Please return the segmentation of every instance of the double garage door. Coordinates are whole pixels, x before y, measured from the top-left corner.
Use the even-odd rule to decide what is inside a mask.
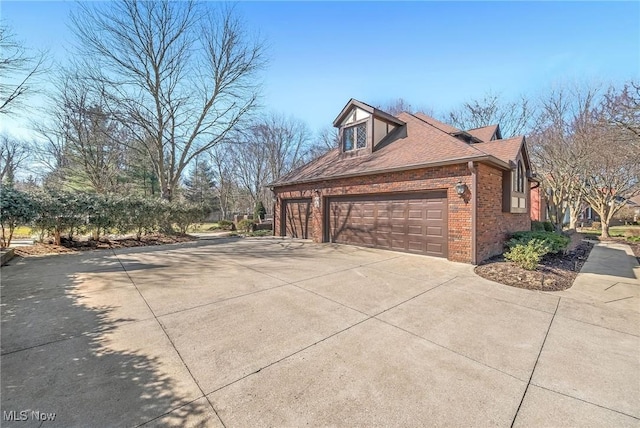
[[[447,258],[447,203],[446,190],[437,192],[385,195],[352,196],[329,198],[324,215],[325,241],[423,254]],[[283,209],[284,219],[282,226],[282,235],[299,238],[311,238],[311,199],[306,199],[285,201]]]
[[[430,255],[447,258],[447,202],[446,191],[424,193],[331,198],[328,205],[328,241]]]

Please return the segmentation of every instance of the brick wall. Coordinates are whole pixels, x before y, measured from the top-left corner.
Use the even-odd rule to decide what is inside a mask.
[[[530,208],[531,216],[531,220],[542,221],[546,221],[546,201],[542,193],[543,189],[542,187],[538,187],[530,190],[531,210]]]
[[[355,177],[282,187],[275,190],[278,196],[274,214],[274,228],[276,236],[280,234],[281,200],[295,198],[312,198],[312,230],[308,233],[315,242],[322,242],[324,235],[322,213],[328,197],[342,195],[358,195],[380,193],[421,191],[446,189],[448,198],[448,258],[453,261],[471,262],[471,203],[457,196],[453,187],[459,180],[471,187],[471,176],[466,164],[447,166],[381,174],[373,176]],[[320,205],[316,207],[313,201],[315,197],[319,198]]]
[[[450,261],[472,262],[471,245],[471,201],[458,197],[453,187],[460,180],[472,189],[471,177],[466,164],[382,174],[374,176],[356,177],[289,186],[276,189],[278,195],[274,215],[274,230],[276,235],[280,235],[281,200],[286,199],[308,198],[312,200],[312,216],[310,238],[317,242],[323,242],[324,233],[322,213],[328,197],[340,195],[357,195],[381,193],[420,191],[446,189],[448,198],[448,257]],[[479,164],[477,186],[477,222],[476,227],[477,263],[503,251],[504,243],[509,233],[521,230],[529,230],[531,226],[530,213],[520,214],[502,213],[502,171],[487,165]],[[313,202],[314,197],[320,198],[318,208]],[[530,196],[528,192],[527,201],[530,207]]]
[[[530,213],[514,214],[502,212],[502,171],[483,164],[478,165],[477,213],[476,222],[478,263],[492,256],[503,252],[504,243],[509,233],[524,230],[530,230],[531,226]],[[530,196],[527,192],[527,206],[530,207]]]

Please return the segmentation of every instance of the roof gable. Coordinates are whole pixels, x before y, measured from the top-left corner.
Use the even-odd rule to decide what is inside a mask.
[[[487,142],[501,139],[500,129],[498,124],[494,125],[491,125],[483,127],[471,129],[472,130],[467,130],[468,133],[477,138],[483,142]]]
[[[398,125],[405,125],[397,118],[385,112],[360,101],[351,98],[333,122],[333,127],[339,127],[343,125],[352,114],[361,115],[368,114]],[[366,116],[362,116],[361,118],[368,117]],[[355,119],[360,121],[360,118]]]

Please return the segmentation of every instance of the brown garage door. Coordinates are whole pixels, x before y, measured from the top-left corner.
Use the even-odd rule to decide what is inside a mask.
[[[285,221],[282,224],[282,235],[297,238],[301,238],[305,239],[309,238],[309,230],[311,226],[311,199],[298,199],[296,200],[285,200],[283,204],[283,217]]]
[[[329,201],[328,226],[328,240],[332,242],[375,247],[442,257],[447,257],[447,206],[446,191],[415,194],[381,195],[333,198]]]

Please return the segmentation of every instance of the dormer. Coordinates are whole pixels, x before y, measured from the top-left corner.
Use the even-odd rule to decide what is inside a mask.
[[[528,212],[527,202],[529,199],[529,182],[532,177],[530,162],[527,151],[524,137],[522,137],[522,144],[515,159],[509,162],[510,170],[503,172],[503,212],[518,213],[524,213]]]
[[[333,123],[334,127],[339,128],[340,142],[340,146],[342,153],[348,156],[366,154],[370,154],[374,152],[379,143],[393,131],[398,128],[406,124],[392,115],[352,98],[346,105]]]

